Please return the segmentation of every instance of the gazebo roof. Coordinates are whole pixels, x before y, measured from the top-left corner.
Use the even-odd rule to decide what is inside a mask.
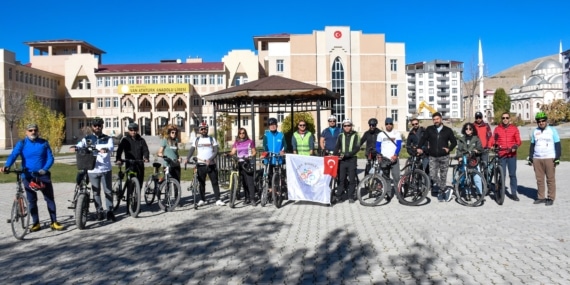
[[[208,101],[226,101],[240,99],[254,99],[254,101],[282,101],[292,99],[296,101],[315,100],[327,100],[338,99],[339,95],[331,91],[326,88],[283,77],[274,75],[240,85],[204,95],[204,99]]]

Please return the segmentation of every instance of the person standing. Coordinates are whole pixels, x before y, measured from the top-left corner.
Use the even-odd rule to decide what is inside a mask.
[[[323,130],[321,134],[320,143],[320,147],[323,152],[323,156],[333,153],[336,145],[336,142],[341,131],[341,129],[336,126],[337,121],[336,116],[332,115],[328,118],[329,127]]]
[[[166,133],[161,141],[160,147],[158,151],[158,157],[166,157],[173,161],[170,165],[165,161],[163,163],[164,166],[169,166],[169,173],[176,181],[180,182],[181,168],[180,164],[181,160],[179,155],[178,140],[178,129],[175,125],[171,124],[166,126]]]
[[[116,220],[113,212],[112,179],[112,172],[111,155],[114,149],[113,139],[102,132],[104,122],[102,118],[97,117],[92,120],[91,124],[92,134],[88,135],[81,140],[77,145],[72,147],[72,150],[75,151],[79,148],[85,148],[91,145],[95,147],[98,151],[95,166],[92,170],[88,170],[87,174],[92,187],[95,205],[97,212],[97,219],[101,220],[105,219],[114,221]],[[104,211],[101,195],[101,188],[103,188],[105,199],[105,205],[106,211]]]
[[[559,164],[561,155],[561,145],[559,136],[557,130],[553,127],[548,125],[547,120],[547,115],[543,112],[538,112],[535,117],[538,126],[531,134],[530,148],[528,161],[534,166],[535,175],[537,182],[538,197],[533,204],[538,204],[545,203],[547,207],[552,205],[556,197],[556,191],[555,168]],[[546,195],[544,181],[545,175],[548,192]]]
[[[216,159],[218,152],[218,143],[215,138],[208,136],[208,125],[204,122],[202,122],[199,127],[199,135],[193,143],[192,141],[186,161],[187,163],[192,156],[195,150],[197,150],[197,170],[201,200],[198,202],[197,206],[201,206],[205,204],[206,197],[205,193],[206,181],[206,176],[208,176],[211,182],[217,206],[225,206],[226,204],[221,199],[218,178],[218,171],[216,163]]]
[[[253,170],[252,166],[253,162],[252,160],[256,153],[255,145],[254,141],[250,139],[245,128],[240,128],[238,131],[238,136],[232,147],[232,148],[229,154],[230,156],[237,155],[238,159],[238,167],[241,174],[242,184],[244,187],[246,194],[245,200],[245,204],[251,204],[256,207],[255,194],[255,187],[254,182],[253,171],[248,171],[249,169]]]
[[[413,118],[411,121],[412,128],[409,133],[407,139],[406,144],[406,148],[409,155],[412,156],[417,154],[416,149],[419,143],[419,142],[425,131],[423,127],[419,125],[419,121],[417,118]],[[429,159],[426,152],[427,152],[428,147],[424,147],[423,150],[424,154],[421,156],[422,166],[422,170],[429,175],[429,170],[428,166],[429,162]]]
[[[375,117],[368,120],[369,129],[365,132],[360,140],[360,147],[366,144],[365,152],[365,156],[367,160],[367,163],[365,169],[365,175],[368,174],[375,160],[377,155],[376,146],[377,137],[380,131],[377,127],[378,121]]]
[[[277,130],[277,124],[278,122],[276,118],[269,118],[267,122],[268,124],[268,130],[266,130],[263,139],[263,147],[264,151],[272,153],[281,155],[280,157],[276,157],[268,158],[263,159],[263,164],[267,164],[274,165],[279,164],[283,165],[284,161],[283,155],[285,155],[285,150],[287,147],[286,141],[283,133]],[[268,177],[272,178],[273,174],[273,167],[269,167]],[[269,188],[272,184],[272,179],[269,179]]]
[[[352,129],[353,125],[351,120],[347,118],[342,122],[343,132],[339,135],[335,149],[335,154],[339,155],[339,171],[338,190],[336,194],[336,198],[339,202],[345,189],[346,185],[345,181],[348,175],[349,182],[348,187],[348,195],[349,203],[355,203],[354,195],[354,191],[356,187],[356,177],[357,159],[356,155],[359,150],[359,138],[357,132]]]
[[[462,128],[461,132],[463,136],[458,139],[458,144],[457,148],[458,160],[462,162],[463,154],[467,154],[469,159],[473,158],[477,161],[477,165],[476,169],[480,171],[479,163],[480,161],[479,157],[483,151],[483,147],[480,139],[477,133],[477,129],[475,127],[473,123],[465,123]],[[477,189],[477,193],[464,193],[465,197],[463,198],[467,201],[471,201],[471,197],[474,197],[478,199],[482,196],[482,179],[480,175],[473,176],[473,181]]]
[[[293,153],[301,155],[312,155],[314,150],[314,138],[311,132],[307,130],[307,124],[305,120],[300,120],[297,125],[298,129],[293,135],[292,143]]]
[[[26,172],[22,174],[22,179],[26,194],[29,206],[29,211],[32,217],[32,223],[31,232],[35,232],[41,230],[41,226],[39,222],[39,217],[37,203],[37,192],[42,192],[46,202],[51,221],[50,229],[60,231],[65,228],[57,221],[56,208],[54,197],[53,187],[49,170],[54,163],[54,159],[52,151],[48,141],[39,137],[38,128],[37,124],[32,123],[27,125],[26,137],[17,143],[7,159],[4,167],[0,168],[1,172],[7,172],[19,156],[21,157],[22,169]]]
[[[397,187],[400,179],[400,173],[399,154],[401,149],[402,143],[402,139],[401,135],[399,131],[393,129],[393,118],[385,118],[385,125],[386,131],[380,132],[377,137],[376,146],[376,150],[382,157],[389,158],[391,162],[391,168],[390,170],[393,180],[394,187]],[[392,191],[388,192],[386,198],[389,202],[395,193],[392,187]]]
[[[125,154],[125,159],[140,160],[135,162],[133,166],[137,173],[137,178],[139,182],[139,185],[143,185],[144,179],[144,162],[149,162],[149,150],[145,140],[138,134],[139,128],[138,124],[134,123],[130,123],[128,126],[128,135],[122,138],[118,146],[116,154],[116,163],[120,165],[122,162],[121,158],[124,151]],[[131,163],[127,161],[126,166],[127,168],[130,167]]]
[[[517,157],[517,150],[521,143],[520,133],[518,127],[510,123],[510,112],[503,112],[501,116],[501,123],[495,128],[490,144],[499,146],[499,150],[498,154],[502,168],[506,175],[506,170],[508,169],[509,174],[511,198],[515,201],[519,201],[517,193],[517,188],[518,186],[516,173],[517,165],[516,161]]]
[[[478,136],[484,150],[490,149],[492,145],[490,144],[492,133],[491,128],[489,124],[483,121],[483,114],[480,112],[475,112],[475,119],[474,126],[476,130],[477,136]],[[484,164],[483,167],[485,167],[488,162],[489,155],[488,151],[483,151],[481,155],[481,160]]]
[[[433,125],[428,127],[418,144],[417,152],[422,155],[423,151],[423,148],[429,146],[428,150],[429,158],[429,165],[430,177],[435,187],[438,191],[438,200],[443,203],[444,199],[444,191],[445,191],[449,161],[449,154],[458,144],[452,129],[443,125],[441,113],[436,112],[432,115]]]

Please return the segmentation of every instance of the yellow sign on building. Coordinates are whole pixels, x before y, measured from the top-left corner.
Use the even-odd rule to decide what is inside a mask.
[[[190,93],[190,84],[178,84],[144,84],[122,85],[118,85],[118,94],[138,94],[159,93]]]

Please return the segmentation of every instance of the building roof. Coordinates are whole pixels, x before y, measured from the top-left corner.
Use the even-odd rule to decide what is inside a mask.
[[[47,46],[75,46],[80,43],[82,46],[88,47],[92,50],[97,54],[105,54],[106,52],[85,41],[81,40],[65,39],[60,39],[56,40],[44,40],[36,41],[24,42],[24,44],[42,50],[47,51]]]
[[[100,65],[96,73],[100,74],[105,73],[135,73],[139,72],[143,73],[150,72],[224,72],[224,62],[202,62],[200,63],[167,63],[133,64],[110,64]]]

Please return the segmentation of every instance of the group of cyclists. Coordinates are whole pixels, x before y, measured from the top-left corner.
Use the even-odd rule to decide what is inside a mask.
[[[424,128],[420,126],[418,119],[411,119],[411,129],[407,137],[406,146],[408,154],[420,157],[421,168],[430,175],[432,192],[437,193],[439,201],[444,201],[447,175],[451,153],[456,146],[458,153],[467,153],[474,158],[478,167],[488,160],[488,150],[494,148],[497,152],[502,169],[509,172],[511,200],[517,201],[516,156],[521,140],[518,128],[510,122],[510,115],[507,111],[502,114],[501,123],[492,131],[488,123],[483,122],[483,116],[479,111],[475,115],[475,121],[464,124],[461,130],[461,137],[457,140],[452,130],[443,124],[441,114],[437,112],[432,115],[433,125]],[[387,158],[390,162],[390,172],[394,181],[399,181],[400,175],[399,157],[403,146],[402,135],[394,127],[393,118],[386,118],[384,122],[385,129],[378,128],[378,121],[375,117],[368,120],[369,129],[360,137],[354,129],[351,119],[344,119],[339,126],[335,115],[328,117],[329,126],[322,131],[318,145],[322,155],[334,155],[339,156],[338,187],[333,195],[332,203],[342,202],[344,196],[351,203],[355,203],[355,194],[357,179],[357,154],[363,146],[368,160]],[[18,157],[22,157],[23,180],[32,220],[31,232],[41,230],[37,206],[37,192],[42,192],[47,205],[51,221],[50,228],[63,231],[64,227],[57,220],[52,181],[49,170],[54,162],[52,151],[48,141],[39,137],[37,124],[27,124],[26,137],[17,143],[0,172],[8,171]],[[200,199],[197,203],[198,207],[206,204],[205,185],[208,176],[213,188],[216,206],[226,206],[220,194],[216,161],[219,151],[218,142],[208,134],[209,126],[204,122],[199,125],[199,134],[195,141],[190,141],[190,150],[185,160],[179,156],[178,141],[178,128],[174,125],[166,126],[158,153],[158,157],[168,157],[171,177],[180,182],[181,163],[196,162]],[[90,145],[98,150],[94,167],[86,173],[78,172],[77,183],[82,179],[81,175],[87,175],[92,186],[97,219],[115,221],[113,209],[111,157],[114,151],[113,139],[102,132],[104,124],[103,118],[94,118],[91,123],[92,132],[70,149],[74,151]],[[534,166],[537,181],[538,197],[534,203],[552,205],[556,197],[555,168],[559,163],[561,154],[560,138],[555,128],[548,125],[546,113],[540,112],[536,114],[537,128],[532,132],[528,163]],[[128,134],[121,139],[116,151],[115,164],[122,164],[124,160],[128,167],[136,169],[139,186],[144,182],[144,163],[149,161],[149,150],[145,140],[138,134],[139,128],[136,123],[129,123]],[[255,143],[241,127],[228,155],[237,156],[245,193],[245,204],[254,206],[258,204],[254,180],[254,171],[243,171],[253,164],[252,160],[257,155]],[[277,130],[278,120],[270,117],[267,122],[268,127],[263,137],[263,150],[278,155],[263,162],[268,164],[282,163],[287,147],[285,135]],[[291,139],[293,153],[301,155],[315,155],[313,134],[307,130],[307,121],[300,120]],[[395,195],[392,191],[386,195],[388,201]],[[484,193],[479,191],[471,194],[476,198]],[[364,174],[369,173],[371,163],[368,163]],[[474,182],[480,190],[481,180]],[[105,203],[101,197],[101,188],[105,196]],[[197,150],[196,159],[191,158]]]

